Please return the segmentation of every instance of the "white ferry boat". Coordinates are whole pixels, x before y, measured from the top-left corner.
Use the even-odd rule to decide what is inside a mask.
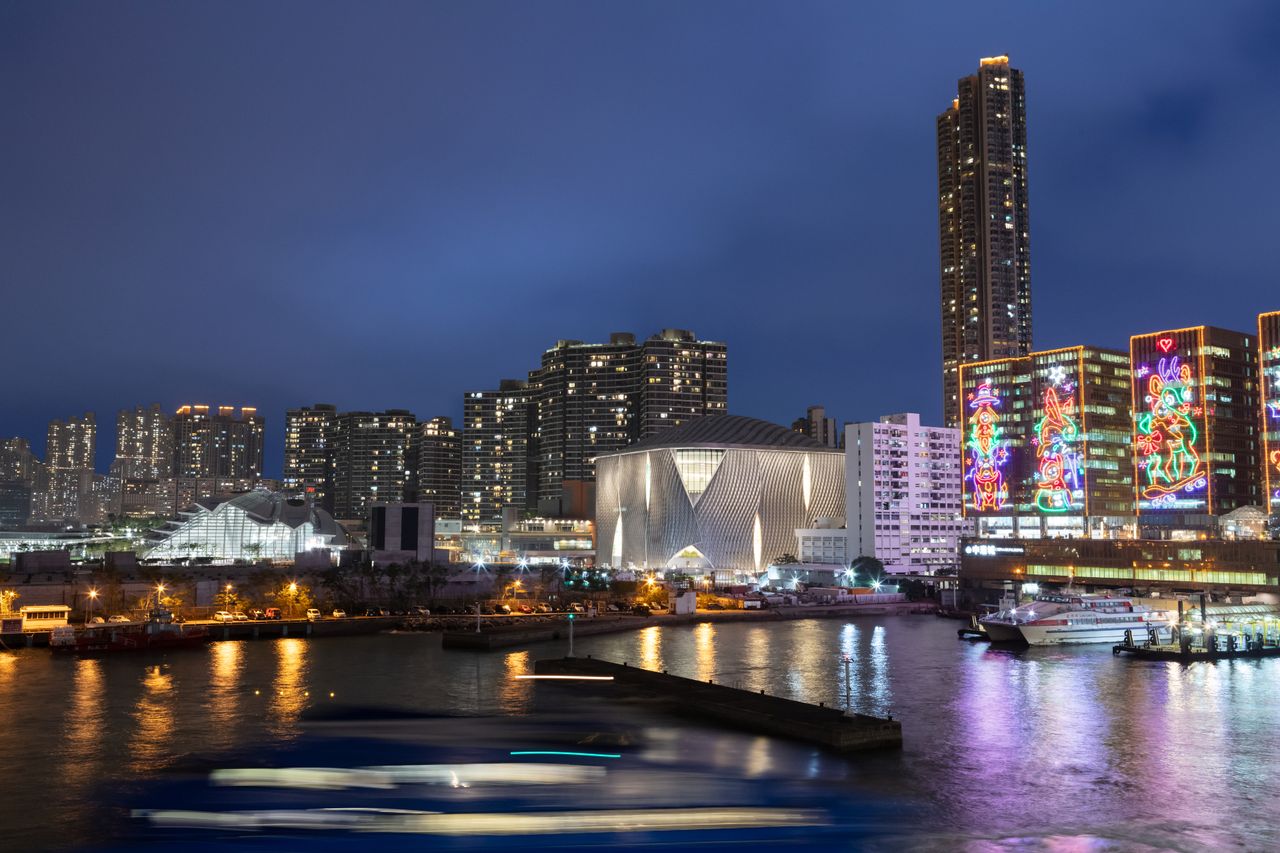
[[[1121,643],[1127,630],[1131,630],[1136,641],[1144,640],[1148,628],[1164,629],[1169,626],[1169,614],[1132,601],[1128,598],[1103,595],[1059,593],[1039,595],[1032,602],[1008,609],[1003,609],[980,619],[980,623],[994,642],[1023,642],[1033,645],[1088,643]]]

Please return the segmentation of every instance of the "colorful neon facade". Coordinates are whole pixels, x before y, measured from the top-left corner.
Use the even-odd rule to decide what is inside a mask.
[[[1004,469],[1009,458],[1006,442],[1002,439],[1001,414],[995,410],[1002,404],[996,392],[987,381],[969,395],[969,437],[967,443],[969,454],[966,476],[973,488],[973,509],[978,512],[1002,510],[1008,501],[1009,492]]]
[[[1042,415],[1035,428],[1036,457],[1038,461],[1038,472],[1035,491],[1035,506],[1042,511],[1054,513],[1068,512],[1078,507],[1074,494],[1081,489],[1082,463],[1078,445],[1080,430],[1074,418],[1075,401],[1072,384],[1063,382],[1064,371],[1059,365],[1050,371],[1050,380],[1058,383],[1044,389]],[[1064,399],[1059,397],[1058,386],[1066,394],[1073,394]]]
[[[1143,390],[1143,406],[1137,418],[1135,441],[1139,473],[1139,505],[1141,509],[1181,506],[1192,500],[1201,504],[1208,484],[1206,468],[1202,456],[1202,430],[1196,423],[1203,418],[1204,410],[1198,401],[1197,386],[1192,366],[1175,354],[1160,357],[1155,369],[1144,363],[1135,369],[1135,387]],[[1175,347],[1172,337],[1162,337],[1156,343],[1161,352],[1170,353]]]
[[[1258,318],[1258,336],[1260,365],[1260,395],[1262,404],[1264,486],[1267,505],[1272,512],[1280,512],[1280,312],[1261,313]]]

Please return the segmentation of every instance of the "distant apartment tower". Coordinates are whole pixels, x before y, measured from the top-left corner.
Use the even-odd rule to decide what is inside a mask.
[[[809,406],[806,415],[792,423],[792,430],[798,432],[816,440],[828,447],[840,447],[841,433],[838,423],[833,419],[827,417],[824,406]]]
[[[32,520],[47,523],[68,523],[96,520],[97,510],[93,506],[94,461],[96,446],[96,419],[93,413],[86,413],[83,417],[51,421],[47,430],[45,466],[38,473],[32,496]]]
[[[1280,514],[1280,311],[1260,314],[1258,318],[1260,367],[1259,374],[1263,438],[1264,496],[1264,508],[1275,514]]]
[[[906,413],[883,417],[879,422],[848,424],[845,429],[846,507],[850,559],[872,555],[882,562],[888,572],[950,573],[959,567],[958,544],[964,532],[961,504],[960,432],[955,428],[921,426],[918,414]]]
[[[641,397],[639,407],[638,438],[643,439],[661,431],[703,416],[722,415],[727,412],[728,384],[727,347],[725,343],[699,340],[690,330],[666,329],[643,342],[641,357]]]
[[[434,507],[434,514],[436,518],[457,519],[461,517],[461,484],[462,446],[460,434],[454,427],[451,418],[442,416],[421,422],[418,426],[416,455],[417,463],[417,498],[419,502],[430,502]]]
[[[1087,345],[1032,352],[1025,356],[961,364],[960,385],[964,405],[959,413],[962,439],[964,513],[975,522],[977,535],[995,537],[1049,538],[1066,537],[1114,538],[1134,536],[1133,472],[1131,463],[1130,364],[1128,353]]]
[[[174,434],[172,420],[159,404],[154,404],[149,407],[138,406],[132,409],[118,411],[115,458],[112,470],[116,476],[127,479],[153,480],[172,477],[174,462]]]
[[[337,440],[338,413],[333,405],[317,404],[313,406],[289,409],[286,414],[286,423],[283,478],[284,489],[289,495],[309,496],[315,504],[330,512],[334,510],[332,483],[334,457]]]
[[[1258,382],[1258,344],[1252,334],[1202,326],[1134,335],[1130,340],[1133,469],[1137,510],[1145,535],[1159,536],[1163,531],[1213,526],[1212,518],[1246,506],[1262,506],[1264,490],[1259,415],[1262,408]]]
[[[640,364],[642,352],[631,333],[612,333],[609,343],[591,344],[575,340],[562,340],[543,353],[541,367],[528,376],[535,420],[531,425],[531,454],[537,481],[530,481],[530,504],[536,500],[541,512],[551,515],[564,515],[568,484],[594,482],[594,458],[601,453],[613,452],[636,441],[638,433],[638,401],[642,390]]]
[[[977,73],[959,80],[957,98],[937,119],[938,194],[940,239],[943,382],[943,413],[946,425],[957,426],[961,405],[958,369],[963,363],[1026,355],[1032,348],[1032,311],[1030,278],[1025,89],[1022,72],[1011,67],[1006,56],[981,59]]]
[[[528,509],[529,440],[532,400],[527,381],[510,379],[501,381],[498,389],[465,393],[462,459],[462,518],[467,522],[490,525],[500,524],[505,506]]]
[[[178,409],[173,421],[174,437],[174,476],[196,478],[224,477],[239,478],[261,478],[263,467],[264,419],[251,407],[234,408],[230,406],[184,405]]]
[[[28,440],[19,436],[7,439],[0,440],[0,481],[30,484],[35,476],[40,464],[31,451]]]
[[[405,410],[392,409],[382,412],[351,412],[338,414],[332,479],[334,498],[334,516],[340,519],[366,519],[373,502],[404,502],[411,490],[413,473],[413,448],[416,426],[416,416]]]

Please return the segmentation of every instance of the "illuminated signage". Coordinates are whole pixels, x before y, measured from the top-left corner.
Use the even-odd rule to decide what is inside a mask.
[[[972,485],[972,508],[978,512],[998,511],[1003,509],[1008,501],[1009,493],[1005,470],[1009,457],[1007,443],[1003,438],[1000,412],[1001,402],[997,392],[989,382],[983,382],[969,396],[969,436],[966,444],[969,454],[966,463],[965,479]]]
[[[1201,328],[1134,338],[1131,343],[1135,423],[1134,444],[1136,484],[1139,511],[1174,510],[1204,510],[1208,507],[1209,485],[1206,461],[1208,424],[1204,404]]]
[[[1070,370],[1061,363],[1053,364],[1041,372],[1038,384],[1039,418],[1034,427],[1031,442],[1035,449],[1037,471],[1034,478],[1034,508],[1042,512],[1057,514],[1084,509],[1084,471],[1082,447],[1083,436],[1076,418],[1082,407],[1077,404],[1076,358],[1072,353]]]
[[[1025,549],[1021,546],[1008,546],[985,543],[966,544],[963,549],[963,553],[968,556],[982,556],[986,557],[1005,556],[1021,556],[1025,554]]]

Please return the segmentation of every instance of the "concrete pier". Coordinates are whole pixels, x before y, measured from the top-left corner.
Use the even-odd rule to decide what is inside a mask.
[[[538,675],[581,676],[611,676],[612,682],[589,682],[612,697],[656,701],[669,711],[690,718],[717,723],[755,733],[803,741],[840,752],[847,752],[902,747],[902,732],[900,722],[791,700],[590,658],[563,658],[538,660],[533,671]]]

